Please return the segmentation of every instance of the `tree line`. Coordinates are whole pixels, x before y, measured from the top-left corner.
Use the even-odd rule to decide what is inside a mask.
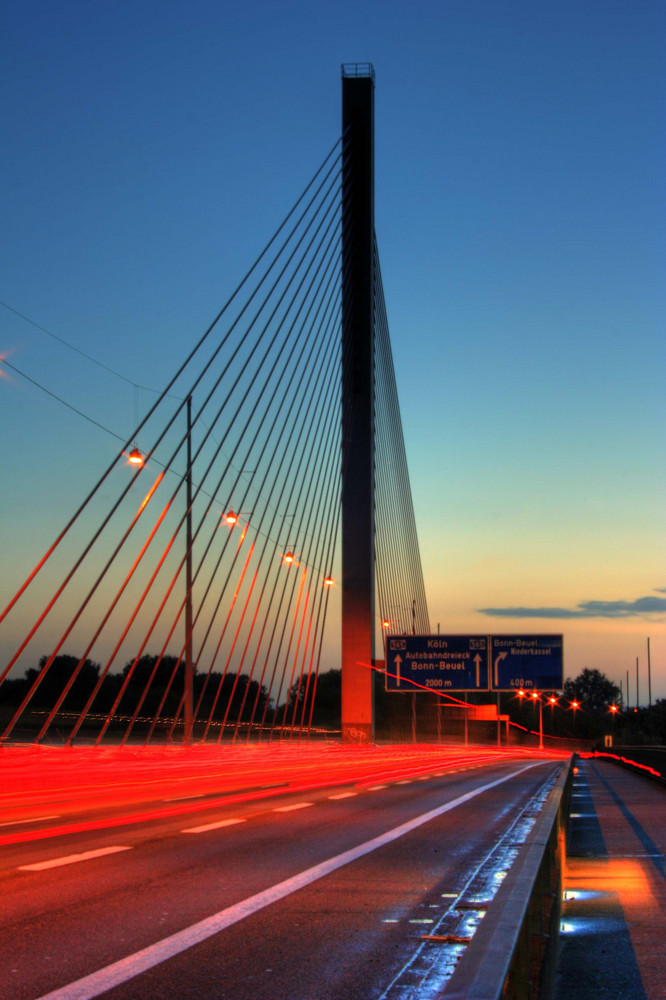
[[[108,673],[101,679],[101,665],[86,658],[58,710],[63,713],[81,713],[97,688],[97,692],[89,708],[90,714],[107,714],[118,700],[116,715],[131,716],[138,708],[142,717],[153,716],[159,711],[161,716],[173,717],[178,711],[184,691],[185,665],[174,656],[166,655],[162,658],[146,653],[135,662],[130,660],[119,673]],[[199,704],[199,717],[220,720],[226,715],[232,720],[249,719],[253,711],[261,717],[272,706],[266,687],[242,674],[228,672],[223,678],[221,673],[199,674],[195,672],[193,680],[193,704]],[[46,670],[49,656],[41,656],[38,667],[27,668],[23,678],[6,680],[0,692],[3,708],[19,706],[38,680],[30,705],[33,710],[49,711],[56,703],[73,676],[79,663],[79,657],[67,654],[58,654]]]

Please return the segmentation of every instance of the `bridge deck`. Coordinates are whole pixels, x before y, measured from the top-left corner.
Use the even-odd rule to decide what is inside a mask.
[[[640,1000],[666,997],[666,955],[663,947],[666,928],[666,872],[664,861],[666,846],[666,788],[648,779],[624,770],[609,762],[589,759],[580,761],[578,774],[574,779],[560,942],[554,995],[560,1000],[588,1000],[590,996]]]

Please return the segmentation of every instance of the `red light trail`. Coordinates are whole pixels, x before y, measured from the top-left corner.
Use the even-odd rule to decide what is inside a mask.
[[[477,750],[431,745],[348,747],[330,744],[300,746],[272,743],[254,747],[213,746],[175,747],[114,747],[101,752],[93,748],[40,748],[5,747],[1,749],[0,808],[6,821],[40,820],[47,809],[70,815],[71,819],[47,830],[23,830],[0,837],[0,845],[114,826],[122,826],[272,797],[278,794],[308,791],[343,785],[365,788],[381,782],[403,780],[463,767],[476,767],[512,759],[540,759],[567,756],[563,753],[487,748]],[[125,808],[124,814],[106,818],[74,819],[85,808]],[[163,800],[208,795],[207,801],[168,803]]]

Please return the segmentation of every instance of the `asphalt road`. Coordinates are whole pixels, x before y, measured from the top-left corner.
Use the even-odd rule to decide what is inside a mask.
[[[100,996],[113,1000],[352,1000],[406,1000],[418,988],[419,1000],[435,997],[465,943],[455,940],[472,934],[529,824],[529,817],[562,765],[560,761],[503,761],[370,785],[347,784],[243,802],[187,804],[187,812],[147,817],[144,822],[114,825],[107,809],[103,827],[8,844],[1,849],[0,996],[5,1000],[79,1000]],[[58,821],[45,819],[37,824],[46,831]]]

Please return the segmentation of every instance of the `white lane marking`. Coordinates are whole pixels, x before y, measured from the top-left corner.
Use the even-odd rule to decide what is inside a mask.
[[[275,808],[273,811],[278,812],[288,812],[305,808],[312,806],[315,803],[309,802],[303,802]]]
[[[194,827],[181,830],[182,833],[194,834],[206,832],[246,822],[245,818],[231,818],[220,821]]]
[[[384,789],[388,787],[386,784],[379,784],[368,788],[367,791],[376,791]]]
[[[113,846],[89,851],[31,864],[19,866],[17,870],[30,871],[39,871],[71,864],[120,852],[131,850],[131,846]]]
[[[72,983],[42,996],[39,1000],[90,1000],[202,942],[255,913],[373,851],[392,842],[428,822],[519,775],[544,763],[540,761],[525,766],[521,769],[480,787],[390,830],[383,834],[308,869],[149,946]]]
[[[412,779],[403,779],[405,780],[400,780],[395,783],[398,785],[406,785],[412,783]]]
[[[0,823],[0,828],[4,827],[21,825],[56,819],[59,818],[61,814],[56,814],[52,815],[35,817],[28,819],[15,820],[6,822]]]
[[[358,793],[350,791],[346,792],[340,793],[328,796],[329,800],[340,800],[345,799],[351,797],[356,797]]]

